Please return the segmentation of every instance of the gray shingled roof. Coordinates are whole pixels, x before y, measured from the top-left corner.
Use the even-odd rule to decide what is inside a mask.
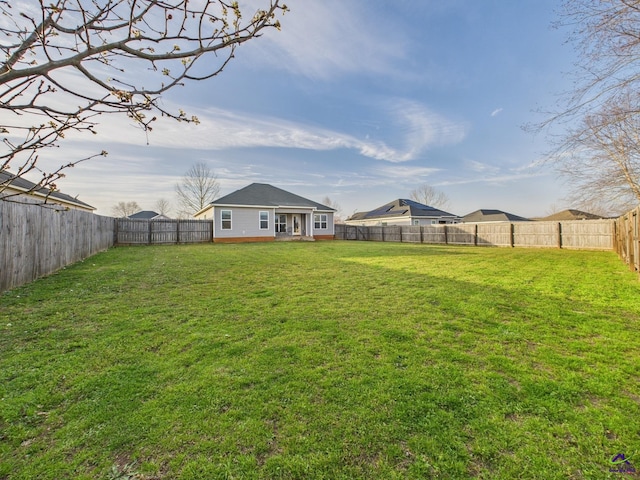
[[[462,221],[467,223],[486,222],[491,222],[508,221],[512,222],[519,221],[531,221],[528,219],[523,217],[499,210],[489,209],[480,209],[466,215],[462,218]]]
[[[546,221],[577,220],[603,219],[605,217],[591,213],[573,209],[568,209],[548,216],[543,218],[540,218],[537,220]]]
[[[133,219],[140,219],[147,220],[152,219],[160,215],[157,212],[153,211],[140,211],[136,213],[129,216],[128,218]]]
[[[94,210],[96,208],[76,198],[58,191],[51,192],[51,190],[47,188],[33,188],[37,185],[21,177],[15,177],[15,175],[5,170],[0,171],[0,185],[8,185],[18,190],[27,191],[33,191],[44,196],[49,195],[49,199],[75,204]]]
[[[378,219],[396,217],[424,217],[431,218],[448,217],[457,218],[457,216],[442,210],[408,199],[397,199],[382,206],[368,212],[356,212],[346,220],[359,220]]]
[[[211,205],[263,206],[268,207],[298,207],[313,208],[323,211],[335,211],[335,209],[286,191],[268,184],[254,183],[213,201]]]

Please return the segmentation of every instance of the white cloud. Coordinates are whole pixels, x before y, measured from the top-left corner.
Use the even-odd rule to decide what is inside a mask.
[[[374,172],[387,178],[397,180],[409,180],[413,183],[421,181],[421,177],[427,177],[442,170],[438,168],[434,168],[417,166],[382,166],[374,170]]]
[[[439,182],[438,185],[443,186],[463,185],[484,183],[485,184],[502,184],[524,179],[539,177],[547,175],[546,173],[540,172],[539,173],[519,174],[508,174],[479,177],[470,178],[458,180],[448,181],[447,180]]]
[[[404,50],[399,32],[387,24],[383,36],[380,29],[380,20],[371,13],[371,4],[353,1],[347,2],[336,0],[306,0],[289,4],[291,10],[281,18],[282,31],[268,31],[259,42],[249,42],[248,48],[252,53],[252,59],[308,77],[326,79],[337,74],[371,72],[388,74],[392,69],[388,67],[396,58],[401,57]]]
[[[500,170],[500,168],[495,166],[473,160],[468,160],[464,162],[466,169],[476,172],[485,173],[498,173]]]
[[[404,154],[395,161],[403,161],[415,159],[420,153],[431,147],[458,143],[464,139],[467,129],[465,124],[452,121],[430,110],[420,103],[406,100],[396,100],[391,110],[391,114],[395,117],[395,121],[404,132],[406,145]]]
[[[495,117],[500,114],[503,110],[503,108],[497,108],[491,113],[491,117]]]
[[[415,159],[428,148],[459,142],[464,138],[466,129],[464,125],[453,122],[417,103],[397,99],[384,112],[389,121],[385,131],[398,138],[398,146],[393,146],[379,139],[366,138],[362,139],[350,134],[308,124],[291,121],[276,117],[233,112],[216,108],[198,109],[187,109],[190,114],[196,114],[201,123],[196,125],[161,118],[152,125],[153,129],[147,136],[129,120],[117,115],[104,115],[97,130],[99,135],[69,135],[74,138],[105,144],[145,145],[147,138],[151,147],[209,150],[219,150],[243,148],[286,148],[322,151],[341,149],[352,149],[369,158],[396,163]]]

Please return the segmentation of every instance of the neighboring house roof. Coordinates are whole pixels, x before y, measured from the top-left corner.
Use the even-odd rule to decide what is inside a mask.
[[[528,219],[523,217],[499,210],[487,209],[480,209],[462,217],[462,221],[467,223],[486,222],[496,222],[507,221],[511,222],[522,221],[531,221]]]
[[[422,217],[430,218],[445,217],[450,217],[457,218],[457,215],[452,214],[424,204],[408,199],[397,199],[382,206],[368,212],[357,212],[348,218],[347,221],[377,219],[407,217],[417,218]]]
[[[96,208],[76,198],[58,191],[52,191],[45,187],[35,188],[36,184],[21,177],[17,177],[13,174],[5,170],[0,171],[0,185],[5,186],[16,192],[22,192],[26,195],[29,195],[43,200],[48,197],[48,203],[59,203],[65,205],[70,205],[87,210],[96,210]],[[7,192],[0,192],[0,197],[7,195]]]
[[[545,221],[551,221],[574,220],[590,220],[601,219],[606,218],[599,215],[594,214],[578,210],[572,209],[568,209],[548,216],[543,218],[539,218],[538,220]]]
[[[348,220],[346,221],[357,220],[362,220],[366,218],[366,215],[370,212],[356,212],[345,220]]]
[[[241,189],[215,200],[209,205],[216,206],[245,206],[278,207],[295,207],[312,208],[317,210],[330,212],[335,211],[335,209],[281,189],[268,184],[254,183]],[[210,207],[206,206],[202,211]]]
[[[164,219],[168,217],[165,216],[157,213],[158,212],[152,211],[141,211],[136,213],[129,216],[128,218],[131,219],[139,219],[148,220],[156,218],[160,218]]]

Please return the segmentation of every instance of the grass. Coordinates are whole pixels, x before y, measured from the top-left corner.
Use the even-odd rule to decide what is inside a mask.
[[[640,284],[612,252],[604,252],[450,247],[364,242],[318,242],[122,248],[112,249],[27,286],[0,294],[0,479],[321,479],[381,478],[582,479],[621,478],[609,459],[621,452],[640,471]]]

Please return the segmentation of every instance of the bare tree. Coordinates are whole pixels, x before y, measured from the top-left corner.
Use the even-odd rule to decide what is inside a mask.
[[[414,200],[420,203],[437,208],[444,209],[448,208],[450,201],[447,195],[443,192],[438,190],[428,184],[424,184],[411,191],[410,195],[410,199]]]
[[[621,102],[615,105],[602,106],[599,112],[588,115],[574,128],[569,130],[570,134],[565,141],[565,152],[560,166],[561,170],[569,180],[572,192],[569,197],[572,203],[580,206],[589,205],[598,205],[598,210],[608,215],[621,214],[637,205],[640,201],[640,115],[628,115],[629,103]]]
[[[175,188],[178,199],[179,207],[179,215],[190,217],[217,198],[220,190],[220,186],[215,174],[205,162],[198,162],[191,167],[185,174],[180,183],[176,184]]]
[[[154,207],[158,214],[166,216],[170,216],[169,215],[171,209],[170,202],[167,200],[163,198],[157,200],[154,206]]]
[[[336,201],[332,200],[329,196],[325,196],[322,202],[322,204],[335,210],[334,217],[334,223],[345,223],[342,215],[342,207]]]
[[[161,95],[188,82],[208,79],[220,73],[234,56],[239,45],[258,36],[268,27],[281,28],[277,16],[288,9],[277,0],[264,0],[265,8],[245,17],[237,1],[211,0],[107,0],[99,2],[91,0],[61,0],[30,2],[24,9],[9,0],[0,0],[0,49],[4,62],[0,67],[0,134],[4,135],[0,149],[0,170],[11,170],[16,178],[36,171],[40,178],[35,188],[56,189],[56,181],[64,176],[65,170],[81,162],[108,153],[103,151],[82,159],[75,159],[48,172],[37,166],[42,151],[59,145],[61,140],[71,132],[97,133],[98,116],[108,113],[125,114],[145,132],[150,132],[158,114],[180,121],[198,123],[198,119],[181,110],[169,111],[160,104]],[[6,179],[0,186],[1,193],[11,181]]]
[[[563,101],[538,128],[560,127],[563,132],[550,138],[554,146],[548,157],[568,179],[571,190],[569,197],[573,202],[584,205],[596,203],[609,212],[618,211],[640,201],[640,143],[637,138],[640,110],[640,0],[564,0],[562,13],[557,25],[571,29],[570,39],[579,55],[575,71],[574,89],[564,94]]]
[[[550,204],[545,213],[548,217],[549,216],[553,215],[560,212],[565,209],[559,205],[555,203],[551,203],[553,204]]]
[[[114,217],[127,217],[134,214],[141,210],[138,204],[134,200],[129,202],[120,202],[112,207],[112,213]]]

